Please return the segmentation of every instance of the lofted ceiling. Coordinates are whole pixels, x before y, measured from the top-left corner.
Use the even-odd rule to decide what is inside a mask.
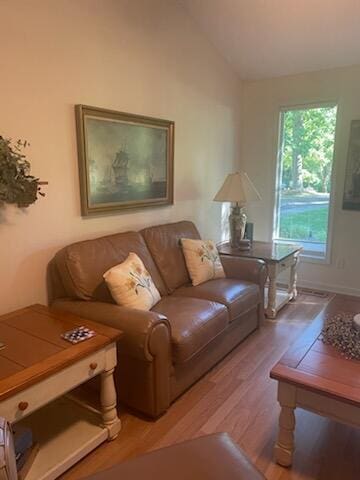
[[[177,0],[187,11],[210,41],[228,61],[243,79],[258,79],[288,75],[344,66],[360,64],[360,0]]]

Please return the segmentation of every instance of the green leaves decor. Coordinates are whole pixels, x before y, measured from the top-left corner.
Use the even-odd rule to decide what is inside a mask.
[[[30,174],[30,164],[23,151],[30,144],[26,141],[19,140],[13,142],[0,136],[0,206],[6,204],[15,204],[20,208],[27,207],[36,201],[39,196],[46,196],[41,190],[41,185],[47,184],[47,182],[42,182],[37,178]]]

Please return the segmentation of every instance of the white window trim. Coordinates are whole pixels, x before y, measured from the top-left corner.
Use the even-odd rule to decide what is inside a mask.
[[[335,154],[338,125],[339,105],[338,100],[329,100],[310,103],[289,105],[282,105],[279,110],[278,117],[278,133],[276,155],[275,197],[272,224],[272,240],[281,243],[294,243],[294,241],[276,238],[278,235],[278,230],[280,223],[278,218],[280,197],[280,184],[282,164],[281,159],[281,150],[283,139],[283,121],[285,112],[293,110],[316,108],[337,107],[336,122],[334,136],[334,144],[332,165],[331,178],[331,185],[329,199],[329,210],[327,234],[326,251],[325,255],[322,257],[315,256],[305,252],[301,254],[301,259],[306,262],[310,263],[325,264],[330,264],[332,256],[333,234],[334,215],[335,205],[335,189],[336,181]]]

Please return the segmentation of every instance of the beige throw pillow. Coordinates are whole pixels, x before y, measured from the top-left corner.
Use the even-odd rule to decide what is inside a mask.
[[[214,242],[210,240],[202,241],[204,240],[182,239],[181,242],[187,267],[193,286],[195,286],[212,279],[220,278],[224,278],[225,275],[218,251]]]
[[[160,300],[160,294],[155,285],[149,273],[146,269],[141,259],[134,253],[130,253],[125,261],[118,265],[113,267],[104,273],[103,277],[116,303],[123,306],[144,310],[148,310]]]

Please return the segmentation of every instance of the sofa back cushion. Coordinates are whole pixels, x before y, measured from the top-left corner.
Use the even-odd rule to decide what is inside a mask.
[[[56,254],[55,259],[56,265],[68,297],[86,300],[92,300],[108,302],[114,302],[103,278],[103,274],[111,268],[123,262],[128,256],[130,252],[136,253],[140,258],[149,272],[157,288],[163,296],[166,294],[166,288],[163,282],[160,274],[153,260],[142,236],[137,232],[126,232],[80,242],[70,245],[66,247]]]
[[[200,239],[200,235],[195,225],[189,221],[183,221],[179,222],[151,227],[145,229],[140,232],[142,234],[167,288],[170,294],[177,288],[191,281],[188,273],[180,240],[181,238]]]

